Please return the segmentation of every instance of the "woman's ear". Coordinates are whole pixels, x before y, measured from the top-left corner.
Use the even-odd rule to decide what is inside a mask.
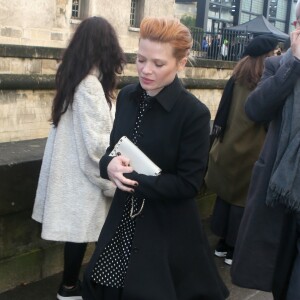
[[[184,69],[187,62],[187,57],[185,57],[181,59],[178,63],[178,71],[182,71]]]

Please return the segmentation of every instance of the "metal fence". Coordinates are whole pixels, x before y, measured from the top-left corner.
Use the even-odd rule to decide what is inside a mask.
[[[245,47],[248,43],[252,36],[252,35],[246,32],[237,32],[229,31],[225,29],[219,33],[205,32],[200,28],[196,27],[192,27],[190,28],[193,39],[192,55],[198,58],[212,59],[217,60],[234,61],[238,61],[242,56]]]

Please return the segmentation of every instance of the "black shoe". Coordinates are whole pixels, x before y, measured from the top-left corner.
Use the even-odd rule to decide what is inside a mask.
[[[225,263],[226,264],[231,266],[232,264],[234,249],[233,247],[229,247],[227,254],[224,261]]]
[[[72,288],[70,289],[66,288],[62,283],[57,294],[57,299],[60,300],[82,300],[81,285],[79,280],[76,285]]]
[[[221,257],[226,257],[229,247],[226,243],[224,239],[220,239],[216,247],[214,252],[215,256],[219,257],[223,258]]]

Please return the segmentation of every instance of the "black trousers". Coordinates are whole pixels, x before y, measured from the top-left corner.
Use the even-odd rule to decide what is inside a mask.
[[[66,242],[64,248],[64,266],[63,279],[62,281],[63,285],[68,286],[74,286],[76,285],[79,278],[79,275],[84,256],[87,247],[87,243],[80,243]]]
[[[213,233],[220,237],[225,239],[228,246],[234,247],[236,242],[237,237],[239,228],[242,218],[244,210],[244,207],[237,206],[230,204],[222,199],[218,196],[217,196],[212,216],[211,223],[211,229]]]

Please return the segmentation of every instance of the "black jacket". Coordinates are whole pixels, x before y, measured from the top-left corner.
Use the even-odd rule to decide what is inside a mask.
[[[210,114],[207,107],[186,90],[182,86],[177,76],[171,85],[166,87],[156,96],[151,110],[145,114],[138,143],[139,148],[163,170],[160,176],[149,176],[138,174],[134,172],[126,176],[139,182],[135,194],[146,199],[143,213],[137,217],[137,222],[131,257],[125,281],[122,300],[186,300],[199,299],[224,300],[229,293],[221,280],[215,266],[207,240],[203,231],[196,203],[194,198],[200,189],[206,167],[209,145],[209,130]],[[141,90],[140,85],[130,85],[121,90],[118,96],[116,114],[113,130],[111,134],[110,145],[100,162],[101,177],[107,178],[107,166],[111,159],[108,155],[119,139],[124,135],[131,138],[137,114],[139,94]],[[84,282],[84,300],[96,299],[93,293],[94,286],[90,281],[90,275],[99,255],[114,234],[120,221],[128,193],[117,190],[109,213],[99,238],[96,250],[86,270]]]

